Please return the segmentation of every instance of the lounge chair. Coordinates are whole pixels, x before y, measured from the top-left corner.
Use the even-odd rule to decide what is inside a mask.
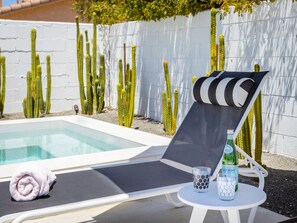
[[[209,166],[212,170],[212,178],[215,178],[221,166],[221,160],[226,139],[226,129],[235,129],[235,136],[237,135],[244,121],[258,94],[268,72],[261,72],[257,73],[247,72],[215,72],[210,76],[232,77],[236,77],[240,78],[249,77],[255,81],[255,86],[251,91],[243,107],[220,106],[216,105],[194,102],[179,128],[169,144],[167,149],[160,160],[140,163],[112,165],[108,167],[95,167],[89,170],[66,173],[57,175],[57,181],[50,193],[48,197],[38,199],[28,202],[13,202],[8,191],[9,186],[9,182],[4,182],[0,183],[0,222],[16,219],[13,222],[21,222],[26,219],[35,218],[103,205],[134,200],[161,195],[166,195],[169,201],[176,206],[181,206],[179,202],[175,201],[171,194],[177,192],[182,186],[193,181],[191,171],[192,167],[197,166]],[[264,178],[267,174],[266,170],[264,169],[239,148],[237,148],[250,164],[246,170],[240,172],[250,176],[258,176],[260,179],[260,187],[263,188],[264,184]],[[250,221],[252,221],[255,213],[255,208],[251,215]]]

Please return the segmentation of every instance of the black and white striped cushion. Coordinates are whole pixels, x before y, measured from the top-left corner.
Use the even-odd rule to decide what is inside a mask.
[[[254,84],[253,80],[249,78],[242,78],[240,79],[236,78],[232,78],[224,77],[226,78],[214,77],[200,77],[195,83],[193,87],[193,96],[196,101],[210,104],[214,104],[224,106],[231,106],[242,107],[247,99],[248,95]]]

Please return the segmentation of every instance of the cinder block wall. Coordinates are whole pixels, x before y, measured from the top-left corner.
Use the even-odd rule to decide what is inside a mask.
[[[60,23],[36,22],[18,21],[0,20],[0,47],[2,51],[2,55],[6,56],[7,69],[6,92],[6,98],[4,112],[8,113],[23,112],[22,104],[23,99],[26,95],[26,74],[31,68],[31,28],[37,28],[36,50],[40,57],[43,75],[42,75],[44,98],[47,86],[46,77],[46,55],[50,54],[51,58],[52,88],[51,112],[56,112],[60,111],[71,110],[74,104],[79,104],[79,94],[77,73],[76,52],[76,26],[72,23]],[[92,36],[92,25],[88,24],[81,24],[81,32],[87,29]]]
[[[222,22],[221,28],[226,38],[226,47],[227,53],[226,64],[228,70],[252,70],[255,63],[259,64],[262,70],[270,70],[269,77],[263,88],[263,101],[264,149],[270,152],[289,156],[297,158],[297,31],[297,4],[289,0],[282,1],[277,1],[273,4],[265,4],[260,7],[256,7],[253,13],[240,17],[234,15],[227,16]]]

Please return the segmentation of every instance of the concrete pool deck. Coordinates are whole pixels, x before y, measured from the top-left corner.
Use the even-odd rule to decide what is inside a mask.
[[[158,197],[149,198],[136,201],[126,202],[121,204],[104,206],[96,208],[74,212],[27,221],[29,223],[50,223],[54,222],[65,223],[132,223],[188,223],[191,215],[192,207],[186,206],[179,208],[175,208],[167,202],[165,196],[156,196]],[[254,223],[276,223],[288,219],[288,218],[263,208],[259,207],[255,219]],[[222,223],[223,220],[219,211],[208,211],[205,221],[205,223]],[[249,210],[240,211],[242,223],[247,222]]]

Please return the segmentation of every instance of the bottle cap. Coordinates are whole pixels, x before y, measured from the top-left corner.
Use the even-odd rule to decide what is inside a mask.
[[[234,134],[234,130],[232,129],[227,129],[227,134]]]

